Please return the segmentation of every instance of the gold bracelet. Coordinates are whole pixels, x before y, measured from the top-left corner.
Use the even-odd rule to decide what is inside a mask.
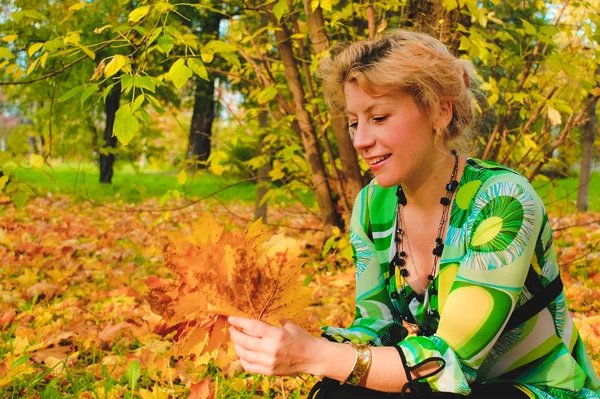
[[[343,384],[342,385],[346,383],[350,385],[354,386],[358,385],[367,373],[370,367],[371,363],[372,355],[369,347],[365,345],[356,345],[352,343],[348,343],[353,346],[356,352],[356,359],[352,369],[349,375],[344,381],[339,384]]]
[[[352,346],[355,350],[355,360],[351,370],[347,377],[344,380],[340,381],[340,385],[341,385],[345,384],[352,375],[357,365],[358,359],[358,352],[355,345],[350,342],[344,342]]]

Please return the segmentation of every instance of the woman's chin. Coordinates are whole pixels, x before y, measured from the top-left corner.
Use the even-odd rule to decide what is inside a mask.
[[[378,185],[384,188],[388,188],[396,186],[399,184],[396,180],[397,179],[390,179],[389,177],[382,174],[383,175],[375,175],[375,179]]]

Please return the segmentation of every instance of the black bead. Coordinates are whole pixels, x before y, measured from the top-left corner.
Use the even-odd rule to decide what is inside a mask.
[[[437,256],[441,256],[443,252],[444,245],[442,244],[438,244],[433,250],[433,255]]]
[[[435,239],[435,240],[437,244],[441,244],[443,243],[442,238],[438,237]]]
[[[396,197],[397,195],[400,204],[404,206],[405,205],[407,204],[407,200],[405,195],[401,187],[399,185],[396,193]]]
[[[437,295],[438,293],[437,289],[433,288],[431,288],[430,291],[430,295]]]
[[[406,261],[402,258],[400,258],[397,260],[397,264],[401,267],[404,267],[406,265]]]
[[[429,314],[432,317],[439,317],[439,313],[434,309],[430,311]]]
[[[403,231],[401,228],[397,228],[396,230],[396,234],[399,235],[401,235]]]
[[[403,287],[400,291],[400,293],[402,296],[406,296],[406,291]]]
[[[455,149],[451,149],[451,154],[455,156],[457,155],[457,151]]]
[[[406,252],[405,251],[401,251],[399,255],[402,257],[406,257]]]
[[[393,291],[391,295],[392,298],[394,299],[398,299],[399,295],[397,291]]]
[[[429,329],[431,328],[423,328],[423,330],[422,335],[425,336],[429,337],[429,336],[433,335],[433,330]]]
[[[428,275],[428,279],[429,281],[433,281],[434,280],[434,276],[432,275]]]
[[[395,240],[396,243],[399,243],[401,240],[400,236],[398,235],[396,235]]]
[[[400,275],[403,277],[407,277],[409,275],[408,270],[404,269],[401,269],[400,271]]]
[[[449,198],[443,197],[440,199],[440,203],[445,206],[450,204],[450,202]]]

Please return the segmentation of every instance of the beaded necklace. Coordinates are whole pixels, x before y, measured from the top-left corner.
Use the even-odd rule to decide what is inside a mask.
[[[400,293],[406,297],[406,284],[405,279],[409,274],[406,259],[408,255],[404,248],[404,242],[406,241],[407,235],[403,226],[402,209],[407,204],[407,200],[401,186],[398,186],[396,194],[398,198],[397,213],[397,222],[395,238],[396,248],[396,254],[390,263],[390,280],[395,274],[399,274],[402,278],[402,287]],[[443,207],[442,216],[438,228],[438,232],[435,241],[435,246],[432,252],[434,256],[431,272],[427,277],[429,286],[435,277],[439,260],[442,254],[444,246],[442,236],[448,217],[452,197],[458,186],[456,179],[458,171],[458,153],[453,149],[450,151],[455,158],[454,167],[449,182],[446,186],[446,195],[439,200]],[[424,299],[424,293],[416,295],[417,300],[422,303]],[[417,269],[415,264],[415,271],[418,275]]]

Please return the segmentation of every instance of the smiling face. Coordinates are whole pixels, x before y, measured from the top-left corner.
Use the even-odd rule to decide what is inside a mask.
[[[363,80],[359,78],[345,84],[344,91],[350,128],[354,133],[354,147],[365,160],[374,174],[379,185],[386,187],[407,183],[426,175],[425,171],[430,168],[443,145],[435,142],[434,123],[428,115],[418,107],[411,95],[404,91],[396,90],[384,95],[375,95],[365,90]]]

